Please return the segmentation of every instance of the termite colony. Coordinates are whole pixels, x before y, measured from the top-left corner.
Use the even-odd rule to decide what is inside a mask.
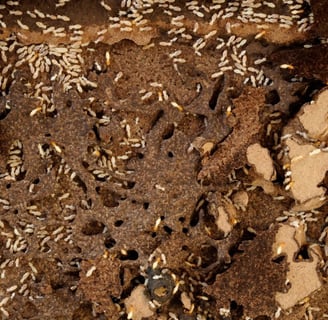
[[[196,1],[186,2],[186,14],[181,14],[182,8],[173,1],[122,1],[117,17],[112,15],[114,10],[102,0],[99,4],[108,14],[109,26],[96,32],[97,38],[92,40],[97,43],[105,39],[106,34],[112,31],[129,34],[137,30],[145,33],[153,31],[149,17],[156,12],[169,22],[167,34],[167,41],[151,42],[145,49],[158,45],[166,47],[169,55],[177,72],[180,64],[184,64],[186,60],[181,50],[170,50],[174,44],[189,41],[192,45],[195,55],[202,56],[202,50],[214,45],[220,59],[218,65],[218,70],[210,76],[215,79],[227,72],[232,72],[243,77],[245,84],[249,82],[252,86],[267,85],[271,82],[260,67],[266,61],[265,56],[250,60],[245,49],[252,39],[238,36],[232,31],[243,23],[254,24],[258,31],[253,38],[258,39],[264,36],[270,25],[278,26],[283,29],[287,30],[295,28],[300,32],[307,32],[313,23],[313,16],[309,8],[309,3],[304,0],[284,0],[285,12],[277,12],[276,3],[267,1],[261,2],[252,0],[228,2],[221,0],[208,5],[200,4]],[[0,82],[3,93],[14,78],[17,70],[27,68],[35,81],[26,84],[31,96],[39,100],[37,108],[31,111],[32,115],[38,111],[53,113],[53,84],[60,85],[65,93],[74,87],[82,94],[84,88],[96,88],[98,84],[85,77],[83,68],[84,60],[82,56],[83,50],[93,50],[87,47],[90,41],[85,42],[83,27],[79,24],[70,24],[70,17],[63,15],[46,13],[37,9],[21,11],[19,1],[9,1],[0,8],[1,26],[6,30],[7,25],[6,20],[17,31],[1,41],[1,57],[4,64],[1,75]],[[45,38],[49,36],[55,39],[56,44],[47,43],[24,45],[27,40],[26,34],[32,29],[42,33]],[[221,37],[216,27],[223,23],[225,27],[225,31]],[[56,3],[56,9],[64,8],[69,1]],[[190,15],[195,21],[191,29],[187,19]],[[24,22],[31,19],[33,23],[31,28]],[[16,61],[8,57],[16,54]],[[108,64],[110,56],[105,56]],[[97,63],[97,67],[101,71],[102,67]],[[206,28],[203,21],[208,21]],[[119,80],[120,73],[115,81]]]
[[[208,127],[207,114],[214,114],[215,107],[197,113],[196,107],[188,105],[189,93],[196,99],[208,90],[227,79],[242,86],[270,88],[274,83],[269,73],[271,66],[264,52],[256,52],[257,47],[270,42],[277,28],[286,36],[290,33],[302,40],[314,22],[309,0],[282,0],[280,6],[274,1],[245,0],[235,1],[217,0],[207,1],[143,0],[123,0],[114,4],[108,0],[97,1],[92,4],[102,18],[101,22],[93,21],[89,25],[74,13],[75,0],[57,0],[50,7],[9,0],[0,4],[0,88],[1,124],[12,120],[11,114],[27,115],[23,131],[17,122],[10,122],[7,135],[8,143],[1,146],[0,188],[0,237],[2,248],[0,252],[0,315],[7,320],[20,303],[32,302],[36,305],[51,292],[62,288],[67,279],[73,307],[78,287],[81,259],[92,260],[104,250],[113,251],[125,267],[134,262],[140,267],[134,276],[141,275],[151,311],[160,314],[173,301],[178,301],[174,309],[182,310],[180,314],[171,311],[165,319],[216,319],[208,309],[211,298],[201,292],[207,285],[202,277],[192,276],[188,269],[199,270],[205,264],[200,254],[189,252],[181,268],[170,269],[164,253],[157,249],[158,243],[176,233],[186,237],[192,233],[190,226],[195,227],[206,213],[203,186],[198,186],[193,175],[178,174],[181,165],[197,167],[199,159],[196,150],[209,154],[215,149],[214,143],[199,147],[185,132],[191,132],[189,119],[200,133]],[[162,54],[154,74],[138,72],[142,75],[135,86],[129,82],[128,62],[121,59],[119,50],[121,43],[126,44],[141,55]],[[176,180],[170,181],[159,171],[148,177],[144,171],[157,165],[157,155],[162,155],[165,150],[165,165],[171,166]],[[194,202],[195,218],[183,206],[174,209],[165,195],[174,193],[176,204],[182,196]],[[192,83],[196,67],[203,71],[196,76],[202,80],[191,84],[187,94],[174,93],[175,85]],[[140,234],[149,238],[150,245],[134,251],[133,242]],[[120,301],[119,319],[134,319],[134,313]],[[228,197],[239,190],[240,184],[225,197],[227,202],[242,212],[246,211],[244,202],[234,203]],[[280,123],[280,112],[274,112],[266,131],[269,137],[272,128]],[[188,195],[185,187],[190,181],[197,186],[198,200]],[[211,221],[203,227],[205,236],[215,238],[217,230],[211,230]],[[172,137],[187,144],[172,151],[169,144]],[[45,279],[43,267],[50,273],[62,273],[63,279]],[[140,175],[148,178],[145,189],[134,189]],[[84,241],[90,242],[90,250],[86,252],[79,248]],[[155,126],[166,121],[171,123],[162,130]],[[225,116],[229,117],[234,109],[226,105]],[[280,68],[292,71],[293,66],[283,63]],[[230,182],[237,184],[238,180],[232,171]],[[173,192],[172,183],[179,186],[179,195]],[[90,278],[96,269],[92,267],[85,275]],[[145,190],[158,198],[148,200]],[[160,210],[153,205],[157,200],[163,204]],[[243,33],[243,25],[248,25],[250,29]],[[42,266],[42,259],[52,267]],[[284,182],[288,186],[288,170]],[[28,134],[36,138],[31,143]],[[157,144],[156,148],[147,148],[152,144]],[[277,145],[280,137],[274,136]],[[301,216],[309,220],[313,216]],[[224,307],[219,313],[226,314]],[[58,251],[57,257],[51,255]]]

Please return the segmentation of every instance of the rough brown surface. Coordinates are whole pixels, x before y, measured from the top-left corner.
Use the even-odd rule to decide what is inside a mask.
[[[286,269],[283,263],[280,264],[272,260],[272,255],[271,248],[275,233],[275,230],[268,230],[257,235],[253,240],[238,247],[239,253],[234,259],[233,264],[228,271],[223,274],[218,276],[214,284],[207,288],[205,292],[216,297],[217,308],[224,307],[229,308],[232,304],[236,310],[241,309],[246,314],[252,317],[274,313],[275,309],[275,296],[271,293],[284,290],[283,280],[285,276]],[[260,272],[253,272],[260,269]]]
[[[328,6],[327,2],[323,1],[314,1],[311,3],[313,12],[315,19],[315,27],[314,29],[318,36],[324,37],[328,37],[328,23],[327,16],[324,14],[328,8]]]
[[[0,2],[0,318],[13,320],[88,319],[138,319],[147,313],[149,320],[220,320],[301,319],[312,314],[322,318],[328,313],[326,300],[328,267],[327,200],[322,197],[322,207],[297,209],[298,198],[293,195],[293,169],[286,141],[291,138],[327,153],[327,141],[311,139],[297,119],[302,105],[314,99],[327,80],[327,65],[325,29],[319,25],[326,19],[320,12],[320,1],[311,7],[307,1],[286,3],[258,2],[255,8],[246,8],[242,2],[182,1],[22,1]],[[281,310],[276,292],[289,292],[288,271],[291,265],[310,260],[313,244],[318,250],[318,264],[311,269],[317,276],[318,290],[290,309]],[[300,224],[306,229],[305,241],[286,259],[285,251],[273,252],[275,236],[281,223],[297,230]],[[247,158],[247,149],[254,143],[266,148],[271,174],[260,177]],[[324,193],[328,189],[327,174],[322,173],[318,187]],[[149,309],[140,311],[145,303]]]
[[[259,139],[259,132],[261,128],[261,123],[259,117],[259,110],[264,107],[264,102],[265,102],[263,89],[259,89],[247,88],[239,97],[233,100],[234,108],[234,119],[236,123],[234,123],[232,132],[225,141],[220,144],[212,156],[204,157],[202,161],[202,168],[198,176],[198,180],[213,180],[218,184],[221,182],[225,183],[228,175],[233,169],[238,169],[244,165],[246,161],[246,151],[249,145],[250,145]],[[221,156],[225,153],[225,157]]]

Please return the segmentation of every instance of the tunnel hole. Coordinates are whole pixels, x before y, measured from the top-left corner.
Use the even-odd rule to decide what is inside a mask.
[[[85,235],[90,236],[99,234],[103,232],[105,228],[105,225],[101,222],[96,220],[92,220],[88,222],[82,227],[82,233]]]
[[[124,221],[122,220],[117,220],[114,222],[114,225],[115,227],[119,227],[123,225]]]
[[[9,108],[5,108],[5,110],[1,112],[0,113],[0,120],[1,120],[5,119],[10,112],[12,110]]]
[[[16,181],[19,181],[24,180],[26,175],[27,171],[21,171],[19,175],[16,176]]]
[[[54,110],[49,112],[50,111],[47,111],[46,116],[52,118],[53,118],[57,117],[58,113],[58,112],[55,108]]]
[[[164,225],[163,229],[167,234],[171,235],[173,231],[173,229],[166,225]]]
[[[280,102],[280,97],[277,91],[278,90],[272,90],[268,92],[267,92],[265,96],[265,103],[267,104],[274,105]]]
[[[82,165],[86,170],[89,166],[89,163],[85,161],[82,161]]]
[[[123,252],[122,253],[122,249],[119,257],[119,259],[122,261],[131,260],[133,261],[138,259],[139,255],[137,251],[135,250],[127,250]]]
[[[169,125],[165,130],[162,136],[163,141],[164,140],[167,140],[171,138],[173,136],[175,128],[174,124],[169,124]]]
[[[189,223],[191,227],[195,227],[199,222],[201,213],[205,213],[207,212],[207,208],[208,202],[205,198],[205,197],[203,194],[197,202],[195,206],[194,210],[190,218],[190,223]]]
[[[216,83],[214,87],[212,95],[209,101],[209,108],[214,111],[217,105],[218,99],[220,94],[223,89],[224,85],[224,76],[221,76]]]
[[[236,301],[232,300],[230,303],[230,307],[231,315],[232,319],[241,319],[243,316],[243,306],[238,304]]]
[[[100,196],[104,206],[111,208],[119,206],[119,200],[123,200],[121,199],[125,197],[114,191],[108,189],[104,187],[98,186],[95,189],[97,193]]]
[[[135,277],[131,280],[131,284],[133,288],[134,287],[140,284],[144,284],[145,282],[145,277],[141,275],[139,275]]]
[[[108,249],[109,249],[113,248],[116,244],[116,243],[115,239],[109,236],[105,238],[104,243],[105,247]]]
[[[201,252],[201,256],[202,260],[201,267],[204,268],[205,268],[215,263],[218,259],[218,252],[217,248],[213,246],[206,245],[202,247]]]
[[[50,281],[51,288],[56,291],[56,290],[64,288],[65,284],[63,280],[54,280]]]
[[[248,229],[244,229],[242,233],[241,240],[242,241],[249,241],[253,240],[256,236],[256,233],[253,232]]]
[[[94,125],[92,128],[93,133],[94,131],[95,136],[98,141],[102,141],[101,140],[99,132],[99,129],[97,125]]]
[[[188,234],[189,230],[188,228],[184,227],[183,226],[182,231],[184,234]]]
[[[273,262],[277,264],[283,264],[285,262],[286,258],[286,256],[284,255],[280,255],[272,259],[272,263]]]
[[[164,115],[164,111],[162,109],[158,111],[151,123],[151,128],[155,127],[156,125]]]
[[[295,261],[299,262],[307,260],[310,260],[311,258],[308,251],[308,247],[307,245],[303,245],[296,254],[295,259]]]
[[[129,190],[134,188],[136,183],[135,181],[123,181],[122,186],[122,188],[127,189]]]
[[[77,174],[73,179],[72,181],[79,187],[83,190],[84,193],[88,192],[87,191],[87,187],[85,182],[84,182]]]

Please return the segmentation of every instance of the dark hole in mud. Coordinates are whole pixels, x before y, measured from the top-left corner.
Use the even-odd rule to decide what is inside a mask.
[[[310,260],[311,258],[308,252],[308,246],[304,245],[303,245],[296,254],[295,261],[301,262],[302,261],[306,260]]]
[[[120,257],[119,255],[119,259],[122,261],[131,260],[137,260],[139,256],[138,252],[135,250],[127,250],[127,251],[123,253],[121,251]]]
[[[87,188],[86,184],[79,176],[75,176],[73,180],[74,183],[76,183],[76,185],[80,187],[83,191],[85,193],[87,192]]]
[[[111,297],[111,298],[114,304],[115,303],[119,303],[120,301],[120,299],[116,297],[112,296]]]
[[[216,248],[213,246],[206,246],[202,248],[201,252],[202,262],[201,267],[204,268],[205,268],[211,265],[217,261],[218,259],[218,255],[217,248]]]
[[[165,225],[163,228],[163,229],[167,234],[171,235],[173,231],[173,229]]]
[[[144,284],[145,282],[145,278],[141,275],[139,275],[137,276],[131,280],[131,285],[134,287],[140,284]]]
[[[243,250],[239,249],[239,244],[241,243],[238,243],[236,244],[229,249],[229,255],[232,257],[236,255],[238,255],[244,252]]]
[[[4,111],[0,112],[0,120],[2,120],[6,118],[9,113],[10,113],[11,109],[6,108]]]
[[[116,242],[115,239],[114,239],[111,237],[106,237],[104,241],[104,244],[107,249],[110,249],[115,246]]]
[[[95,135],[95,136],[98,141],[102,141],[101,140],[99,132],[98,126],[94,125],[92,129]]]
[[[82,227],[82,233],[89,236],[96,235],[102,233],[105,227],[105,226],[102,222],[94,220],[91,220]]]
[[[189,230],[189,229],[184,227],[183,229],[182,227],[182,231],[184,234],[188,234]]]
[[[51,287],[53,290],[57,290],[63,288],[64,288],[65,284],[64,285],[64,281],[57,280],[59,281],[52,281],[50,282],[51,286]]]
[[[272,261],[277,264],[283,264],[285,261],[286,260],[286,256],[282,255],[279,256],[274,258],[273,257]]]
[[[159,110],[156,115],[151,124],[151,128],[155,127],[156,125],[159,121],[164,115],[164,111],[163,110]]]
[[[123,181],[123,183],[122,188],[127,189],[133,189],[136,183],[133,181]]]
[[[58,115],[58,111],[56,109],[50,112],[47,112],[46,115],[47,117],[54,118]]]
[[[272,90],[267,93],[266,92],[265,99],[265,103],[267,104],[274,105],[280,102],[280,98],[278,93],[277,90]]]
[[[240,319],[243,315],[243,306],[238,304],[236,301],[232,300],[230,303],[231,319],[234,320]]]
[[[218,80],[214,87],[212,95],[209,101],[209,108],[214,111],[217,105],[218,98],[220,94],[223,89],[224,85],[224,78],[222,75]]]
[[[249,241],[253,240],[256,236],[257,235],[253,232],[247,229],[244,229],[242,234],[241,241]]]
[[[198,223],[200,219],[200,215],[206,213],[207,211],[207,209],[208,201],[206,201],[204,196],[201,196],[199,200],[197,202],[194,210],[190,218],[190,225],[191,227],[195,227]]]
[[[87,169],[89,167],[89,163],[85,162],[87,161],[82,161],[82,166]]]
[[[110,208],[119,206],[119,201],[121,198],[121,196],[117,193],[113,191],[100,188],[101,187],[95,187],[99,189],[98,190],[97,193],[100,194],[101,197],[104,205],[105,206]]]
[[[24,179],[26,175],[27,171],[19,171],[21,172],[17,175],[16,176],[16,181],[19,181],[24,180]]]
[[[125,285],[124,284],[124,268],[120,268],[119,273],[119,277],[121,286]]]
[[[163,141],[164,140],[167,140],[171,138],[173,136],[175,127],[174,126],[173,124],[170,124],[165,130],[162,136]]]
[[[114,226],[116,227],[120,227],[124,222],[123,220],[117,220],[114,222]]]

